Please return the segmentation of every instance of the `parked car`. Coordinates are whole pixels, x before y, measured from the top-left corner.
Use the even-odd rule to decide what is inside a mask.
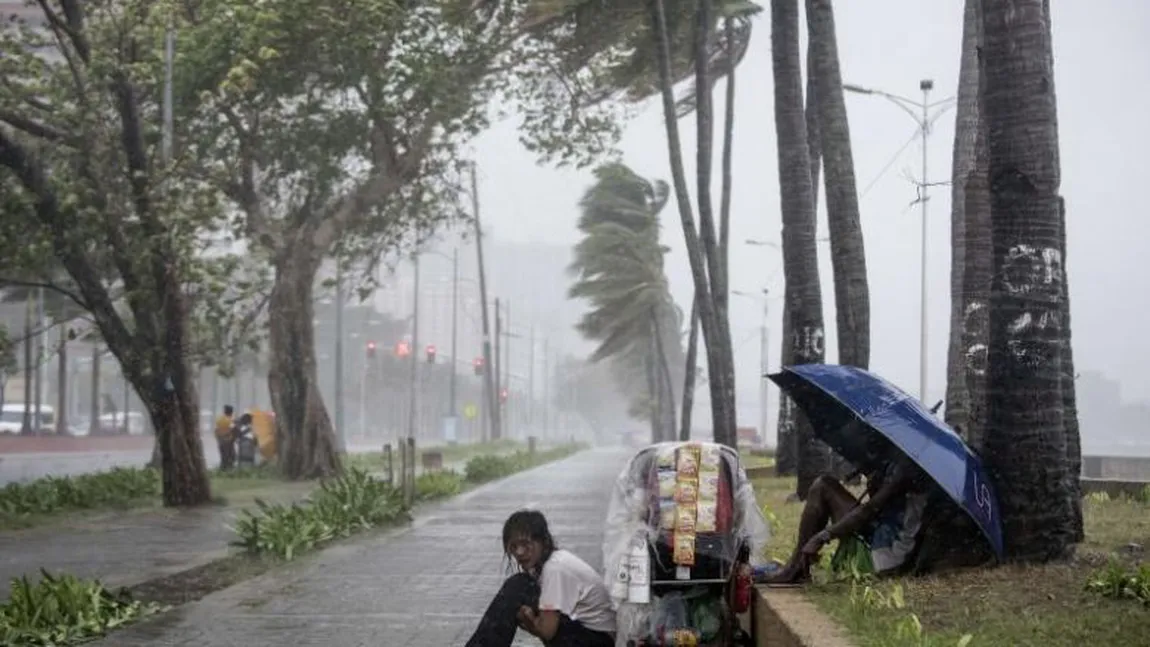
[[[0,411],[0,433],[20,434],[23,430],[25,403],[6,403]],[[45,431],[55,432],[55,412],[53,407],[42,404],[40,408],[40,417],[38,426],[33,420],[33,426]],[[34,410],[31,415],[35,416]]]

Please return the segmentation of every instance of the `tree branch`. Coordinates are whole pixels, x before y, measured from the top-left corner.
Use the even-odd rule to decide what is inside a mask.
[[[59,130],[22,116],[5,110],[0,110],[0,122],[5,122],[13,128],[34,137],[54,142],[72,144],[74,143],[74,139]]]
[[[4,277],[0,275],[0,290],[11,287],[40,288],[57,293],[67,298],[76,304],[80,308],[87,311],[89,308],[86,301],[79,295],[69,289],[49,281],[29,281]]]

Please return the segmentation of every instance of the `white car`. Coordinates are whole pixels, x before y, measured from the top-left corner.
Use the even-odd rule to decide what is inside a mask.
[[[25,403],[6,403],[0,411],[0,433],[20,434],[23,430]],[[41,404],[40,412],[39,428],[46,431],[54,431],[56,422],[54,408],[50,406]],[[35,416],[34,410],[31,415]],[[34,420],[32,425],[36,426]]]

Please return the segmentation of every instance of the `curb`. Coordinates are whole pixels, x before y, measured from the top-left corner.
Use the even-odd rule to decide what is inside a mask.
[[[753,613],[753,631],[756,647],[855,647],[855,643],[848,639],[846,633],[839,625],[805,597],[801,589],[777,589],[758,586],[754,588]]]

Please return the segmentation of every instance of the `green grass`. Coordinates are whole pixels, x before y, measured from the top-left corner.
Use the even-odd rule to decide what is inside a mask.
[[[417,453],[421,456],[426,452],[438,452],[442,454],[442,461],[445,466],[450,464],[464,462],[476,456],[510,453],[526,449],[526,444],[513,440],[499,440],[490,442],[467,444],[447,445],[441,445],[422,447],[417,446]],[[364,469],[370,471],[378,471],[385,468],[383,452],[368,452],[348,455],[345,460],[346,466],[350,468]],[[400,459],[398,450],[393,450],[394,469],[398,470]]]
[[[1150,633],[1150,610],[1136,600],[1107,598],[1085,587],[1130,542],[1145,546],[1150,539],[1150,503],[1134,500],[1107,500],[1089,496],[1083,503],[1087,538],[1074,561],[1037,566],[1010,565],[992,569],[975,569],[928,577],[891,579],[874,582],[825,582],[809,586],[806,594],[847,630],[861,647],[954,647],[966,639],[968,647],[1095,647],[1145,644]],[[785,503],[786,496],[795,489],[793,479],[768,478],[754,481],[760,504],[770,512],[773,534],[769,554],[784,559],[793,548],[801,503]]]

